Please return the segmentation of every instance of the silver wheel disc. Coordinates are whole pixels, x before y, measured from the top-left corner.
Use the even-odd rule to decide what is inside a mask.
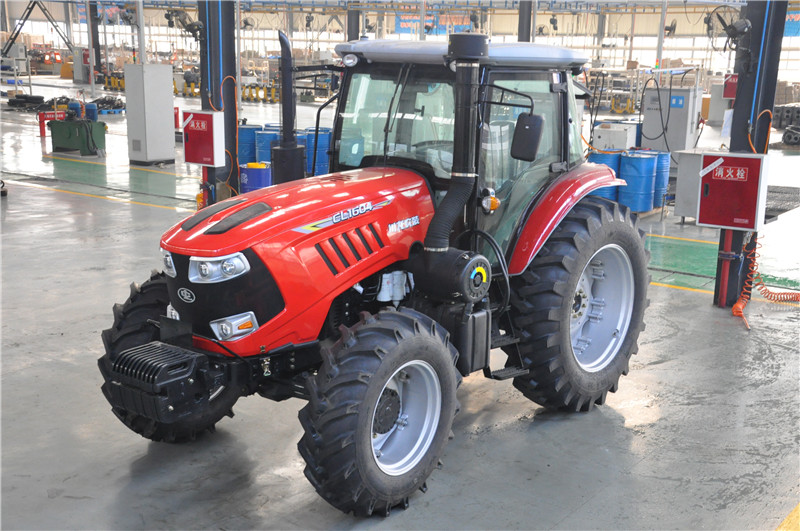
[[[634,301],[634,277],[632,264],[627,254],[619,245],[609,244],[598,250],[589,261],[579,279],[572,302],[570,324],[571,344],[574,356],[581,368],[588,372],[597,372],[608,366],[617,354],[627,333],[633,311]]]
[[[441,386],[437,373],[429,363],[421,360],[413,360],[398,368],[384,387],[376,405],[373,416],[371,433],[373,457],[379,468],[388,475],[397,476],[404,474],[416,466],[427,452],[434,438],[439,422],[441,407]]]

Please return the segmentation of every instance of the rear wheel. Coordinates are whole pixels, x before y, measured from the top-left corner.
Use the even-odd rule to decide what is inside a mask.
[[[297,446],[307,465],[304,472],[319,494],[327,501],[344,512],[359,515],[388,514],[393,506],[407,506],[409,496],[417,490],[426,490],[425,480],[439,464],[439,459],[449,436],[453,418],[458,408],[456,390],[461,379],[454,367],[457,355],[443,328],[428,317],[412,310],[383,311],[374,316],[367,314],[326,354],[318,374],[307,381],[311,401],[298,414],[305,433]]]
[[[562,221],[524,273],[512,279],[511,317],[521,339],[519,344],[505,347],[511,365],[521,364],[531,372],[514,380],[514,386],[530,399],[547,407],[584,411],[604,402],[608,392],[616,391],[620,376],[628,373],[629,357],[638,350],[637,339],[644,327],[643,314],[648,303],[646,293],[649,280],[647,269],[648,254],[643,245],[644,233],[638,229],[636,219],[627,208],[601,198],[590,197],[583,200]]]
[[[110,360],[114,360],[120,353],[130,348],[148,343],[159,339],[159,331],[155,324],[166,311],[169,300],[167,285],[164,273],[158,273],[154,271],[149,279],[140,285],[132,283],[130,297],[122,304],[115,304],[113,308],[114,320],[112,327],[103,331],[102,336],[106,354]],[[219,386],[209,391],[209,410],[205,414],[197,415],[175,423],[165,424],[117,407],[112,407],[112,411],[128,428],[144,437],[154,441],[181,442],[193,440],[205,431],[213,431],[216,423],[226,415],[233,417],[232,407],[240,396],[239,389],[232,387]]]

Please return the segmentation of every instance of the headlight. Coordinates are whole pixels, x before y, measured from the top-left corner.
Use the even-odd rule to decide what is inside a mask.
[[[161,248],[162,260],[165,274],[173,278],[175,278],[177,274],[176,270],[174,266],[173,259],[171,253]]]
[[[358,56],[357,56],[353,54],[346,54],[343,58],[342,60],[344,65],[348,67],[352,67],[356,65],[357,64],[359,60]]]
[[[209,323],[212,330],[219,340],[226,341],[238,338],[246,335],[256,330],[259,327],[253,312],[247,312],[245,313],[236,315],[216,320]]]
[[[216,283],[232,279],[247,273],[250,269],[249,263],[242,253],[235,253],[235,254],[219,257],[190,257],[188,279],[194,283]]]

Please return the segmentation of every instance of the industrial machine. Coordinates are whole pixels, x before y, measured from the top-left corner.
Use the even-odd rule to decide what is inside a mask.
[[[67,151],[80,151],[81,156],[104,154],[105,148],[105,135],[107,127],[105,123],[82,119],[71,119],[67,120],[51,120],[46,123],[51,132],[52,147],[54,152]]]
[[[171,66],[160,64],[127,64],[124,68],[125,80],[126,114],[129,159],[132,164],[150,165],[158,163],[173,163],[175,159],[174,112],[174,103]]]
[[[276,401],[296,397],[308,401],[298,414],[304,433],[298,445],[309,481],[324,499],[346,513],[387,515],[394,506],[404,507],[438,465],[459,405],[455,392],[462,377],[477,371],[494,380],[510,379],[527,398],[547,407],[583,412],[604,401],[628,369],[643,323],[649,279],[643,233],[628,208],[587,194],[601,187],[622,185],[607,167],[583,162],[571,75],[586,61],[573,51],[526,43],[489,45],[485,34],[450,34],[448,42],[356,41],[336,46],[345,66],[331,144],[332,174],[284,182],[213,204],[170,228],[161,239],[162,272],[154,272],[144,284],[133,284],[127,302],[113,306],[114,322],[102,335],[106,353],[99,360],[104,393],[117,417],[132,431],[154,441],[182,442],[212,430],[242,396],[257,394]],[[490,367],[489,350],[500,347],[508,355],[503,367]],[[294,164],[272,167],[279,174]],[[294,104],[283,98],[284,112]]]
[[[642,134],[641,147],[661,151],[679,151],[693,148],[697,139],[702,99],[702,89],[698,87],[683,87],[667,88],[663,86],[659,88],[648,88],[644,90],[642,97]]]

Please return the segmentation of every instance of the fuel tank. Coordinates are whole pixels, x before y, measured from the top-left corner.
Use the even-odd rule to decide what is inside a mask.
[[[222,352],[214,343],[197,336],[208,336],[213,332],[208,323],[233,315],[254,311],[258,321],[256,330],[244,337],[224,342],[226,346],[241,356],[253,355],[316,340],[333,299],[361,280],[398,261],[407,259],[412,245],[423,240],[434,211],[430,190],[422,176],[410,170],[380,167],[355,170],[285,183],[231,198],[206,208],[172,227],[162,236],[161,247],[172,254],[176,276],[168,279],[171,303],[182,319],[192,323],[197,347]],[[191,257],[224,257],[240,252],[251,262],[249,271],[241,277],[212,284],[189,279],[188,266]]]

